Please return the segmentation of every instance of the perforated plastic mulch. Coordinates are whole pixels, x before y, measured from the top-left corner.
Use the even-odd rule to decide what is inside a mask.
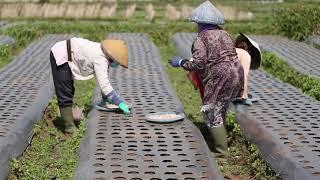
[[[312,98],[305,95],[290,85],[284,84],[280,81],[267,74],[261,70],[250,72],[249,91],[253,96],[261,98],[259,102],[250,107],[242,105],[233,106],[238,121],[247,139],[258,145],[262,156],[271,166],[275,171],[281,175],[283,179],[295,179],[299,180],[304,179],[320,179],[320,103]],[[177,53],[187,59],[191,56],[190,48],[194,37],[193,33],[179,33],[174,36],[173,40],[177,47]]]
[[[14,43],[14,39],[9,36],[4,36],[0,35],[0,46],[5,45],[9,45]]]
[[[14,43],[14,39],[8,36],[0,35],[0,46],[5,45],[9,45]],[[7,25],[7,22],[5,21],[0,21],[0,28],[2,28]]]
[[[162,111],[184,111],[175,94],[171,89],[160,62],[160,56],[156,47],[151,43],[146,35],[142,34],[112,34],[108,37],[121,39],[125,40],[129,46],[129,69],[111,69],[110,76],[113,86],[127,102],[133,105],[132,115],[126,116],[121,114],[106,112],[100,112],[94,109],[90,112],[87,124],[87,131],[80,148],[80,161],[76,172],[75,179],[100,179],[133,180],[184,179],[188,180],[203,179],[223,179],[199,130],[187,119],[181,122],[169,124],[157,124],[146,122],[145,114],[148,113]],[[99,101],[99,89],[95,96],[95,102]]]
[[[283,37],[277,36],[260,36],[256,35],[251,37],[257,41],[263,50],[273,52],[281,58],[298,71],[308,75],[311,75],[316,77],[320,77],[320,50],[305,43],[301,42],[297,42]]]
[[[316,36],[314,36],[310,37],[308,41],[311,43],[315,44],[316,46],[320,47],[320,35]]]
[[[5,21],[0,21],[0,28],[5,27],[3,26],[7,25],[7,22]]]
[[[9,167],[9,161],[13,158],[19,156],[25,149],[31,139],[33,126],[41,117],[45,108],[48,104],[49,100],[53,94],[54,91],[52,83],[51,70],[49,60],[49,54],[51,46],[56,42],[70,37],[71,36],[59,35],[51,35],[44,37],[40,40],[31,44],[17,57],[9,64],[0,70],[0,179],[4,179],[8,173]]]

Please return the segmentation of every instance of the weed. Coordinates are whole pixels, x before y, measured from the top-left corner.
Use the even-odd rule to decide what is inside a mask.
[[[190,23],[180,22],[162,24],[126,22],[97,23],[77,22],[72,23],[60,21],[45,22],[37,22],[14,26],[6,29],[4,33],[15,38],[16,42],[9,50],[9,55],[3,56],[6,62],[16,54],[17,49],[21,49],[26,46],[30,42],[47,34],[74,34],[96,41],[104,39],[108,32],[141,32],[148,33],[152,41],[159,47],[163,59],[162,63],[170,77],[171,83],[176,90],[178,96],[184,105],[186,113],[189,119],[195,123],[203,133],[204,136],[208,136],[205,130],[205,124],[202,119],[202,115],[199,110],[201,101],[197,91],[194,91],[193,87],[188,81],[186,77],[186,73],[180,69],[169,68],[166,60],[174,54],[175,49],[171,42],[172,35],[176,32],[186,32],[195,31],[195,26]],[[56,99],[53,98],[42,121],[36,125],[35,132],[36,132],[31,145],[21,157],[12,162],[12,168],[10,178],[25,179],[71,179],[77,160],[77,150],[85,129],[83,123],[80,125],[79,132],[74,138],[66,140],[61,132],[50,123],[56,120],[58,115],[58,107]],[[93,89],[95,86],[94,80],[90,81],[76,81],[75,105],[85,108],[86,114],[91,108],[91,101]],[[235,31],[239,27],[244,30],[254,31],[255,22],[244,27],[243,24],[231,23],[224,28]],[[239,127],[231,116],[232,123],[230,123],[229,131],[231,132],[231,137],[238,137]],[[231,147],[237,155],[242,153],[238,148],[243,146],[239,143],[244,141],[235,141],[237,145]],[[246,165],[242,171],[243,174],[250,172],[250,165]],[[241,166],[237,165],[230,168],[229,171],[236,171]],[[229,168],[225,165],[224,168]]]

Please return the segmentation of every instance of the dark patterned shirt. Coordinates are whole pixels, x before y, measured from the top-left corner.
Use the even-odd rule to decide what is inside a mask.
[[[200,77],[204,86],[204,106],[202,107],[202,111],[207,111],[217,109],[222,109],[227,106],[230,101],[237,96],[242,93],[243,85],[243,77],[244,79],[243,69],[238,59],[234,44],[227,32],[218,27],[207,29],[199,32],[192,46],[192,61],[188,61],[183,64],[183,68],[190,71],[197,71],[200,73]],[[221,115],[222,110],[220,112],[212,113],[217,117],[211,117],[211,123],[218,119],[224,119],[225,116],[224,111]]]

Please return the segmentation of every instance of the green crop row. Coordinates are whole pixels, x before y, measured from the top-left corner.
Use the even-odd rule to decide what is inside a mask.
[[[309,76],[296,71],[290,66],[285,62],[275,55],[271,53],[266,52],[264,53],[263,54],[263,69],[265,70],[282,81],[290,84],[300,89],[306,94],[314,98],[319,101],[320,99],[320,79],[318,78]]]
[[[275,16],[275,27],[278,31],[280,33],[290,38],[301,41],[305,40],[311,35],[315,33],[319,33],[320,23],[320,4],[316,5],[318,6],[310,6],[302,5],[289,8],[282,8],[276,11]]]
[[[77,162],[77,150],[84,132],[84,122],[80,126],[80,131],[74,139],[66,139],[62,133],[52,124],[57,121],[58,109],[56,99],[53,98],[43,118],[35,127],[35,135],[31,145],[21,157],[12,161],[12,167],[9,179],[72,179],[74,169]],[[47,34],[73,34],[96,41],[102,40],[110,32],[147,32],[153,41],[158,44],[163,46],[169,43],[169,37],[176,31],[180,31],[185,30],[192,31],[194,27],[190,24],[173,24],[159,25],[155,27],[151,24],[121,23],[89,23],[85,22],[81,23],[67,22],[59,21],[61,22],[44,22],[21,24],[5,29],[4,34],[12,36],[15,40],[14,46],[6,46],[0,56],[4,64],[10,62],[14,54],[13,50],[21,50],[32,41],[38,39]],[[86,82],[80,81],[76,81],[75,102],[78,106],[84,107],[86,112],[90,111],[91,97],[95,81]]]
[[[167,59],[174,55],[174,47],[171,42],[172,35],[176,32],[195,32],[195,26],[190,23],[181,22],[177,23],[155,24],[151,23],[113,22],[109,23],[93,22],[67,22],[61,21],[57,22],[51,21],[47,22],[36,22],[16,25],[5,30],[4,33],[13,37],[16,42],[12,47],[7,47],[6,53],[0,58],[6,60],[3,62],[9,62],[17,52],[33,41],[47,34],[74,34],[96,41],[101,41],[109,32],[141,32],[148,33],[152,41],[159,47],[162,58],[162,63],[170,77],[170,80],[185,108],[188,118],[195,123],[207,138],[207,134],[205,127],[199,108],[201,102],[198,94],[187,80],[185,72],[180,69],[170,68],[167,63]],[[12,162],[11,179],[71,179],[77,160],[77,149],[84,132],[84,125],[82,124],[78,135],[73,139],[65,139],[62,133],[50,125],[57,117],[57,104],[54,98],[49,105],[48,110],[40,123],[36,125],[35,132],[36,132],[31,145],[26,151],[23,156],[17,159]],[[261,178],[274,176],[264,169],[259,170],[258,167],[252,168],[250,159],[252,159],[249,151],[242,153],[242,143],[246,141],[241,137],[242,139],[231,144],[232,155],[240,154],[246,160],[244,164],[239,165],[236,159],[229,164],[220,166],[224,173],[229,172],[237,173],[252,176],[258,172],[261,174]],[[95,82],[77,82],[75,102],[78,106],[85,107],[86,112],[90,111],[91,96]],[[256,31],[264,33],[264,29],[260,28],[254,23],[245,24],[234,22],[224,26],[227,30],[233,34],[237,33],[239,29],[249,32],[254,32]],[[231,139],[238,138],[238,129],[229,128],[229,135]]]

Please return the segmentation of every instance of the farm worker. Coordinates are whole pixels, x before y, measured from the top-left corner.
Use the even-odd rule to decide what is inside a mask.
[[[242,33],[240,33],[240,34],[236,39],[235,41],[236,51],[241,64],[244,70],[244,89],[242,94],[241,97],[237,98],[236,102],[241,103],[242,103],[249,106],[252,105],[252,99],[248,97],[248,82],[249,70],[255,70],[259,68],[261,63],[261,52],[258,44],[253,40],[246,35]],[[200,94],[203,101],[204,95],[204,87],[201,81],[200,75],[198,71],[189,71],[187,75],[189,80],[191,81],[195,89],[199,89]]]
[[[226,31],[223,30],[219,25],[223,24],[224,20],[221,14],[208,0],[192,11],[189,20],[198,23],[198,34],[192,45],[192,59],[183,59],[179,57],[172,58],[169,62],[173,67],[181,67],[189,71],[198,71],[204,88],[204,92],[203,105],[201,109],[202,112],[207,125],[210,130],[217,158],[224,158],[228,156],[227,140],[226,131],[224,127],[229,103],[235,98],[242,93],[244,77],[243,69],[238,59],[235,47],[233,42]]]
[[[248,96],[248,82],[249,70],[255,70],[259,68],[261,63],[261,52],[259,46],[256,42],[246,35],[242,33],[240,33],[240,35],[236,38],[235,43],[237,53],[244,70],[244,89],[241,98],[240,98],[243,104],[248,105],[252,105],[252,101]]]
[[[87,80],[92,78],[95,76],[100,87],[103,96],[102,101],[106,103],[108,102],[119,106],[120,109],[126,114],[130,113],[128,106],[125,102],[116,92],[111,85],[108,76],[108,67],[116,67],[120,65],[126,68],[128,67],[128,48],[124,41],[120,40],[112,40],[108,39],[103,41],[100,43],[90,41],[86,39],[74,37],[70,39],[58,42],[51,48],[50,56],[50,60],[54,84],[60,112],[65,127],[64,134],[72,134],[75,132],[76,128],[73,121],[72,110],[74,91],[73,80]]]

